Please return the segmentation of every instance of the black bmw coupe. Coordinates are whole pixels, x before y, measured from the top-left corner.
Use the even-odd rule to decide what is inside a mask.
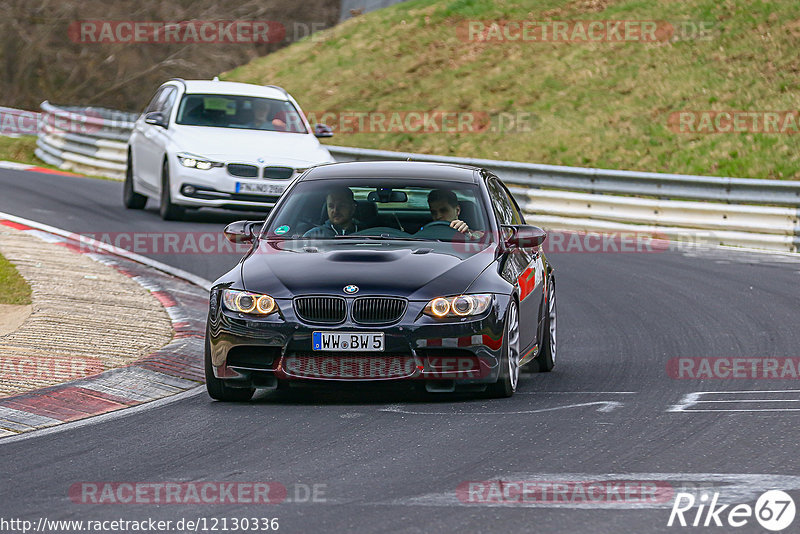
[[[501,180],[485,169],[433,163],[391,161],[338,163],[309,169],[289,187],[265,221],[239,221],[224,230],[229,241],[251,243],[251,248],[238,265],[216,281],[211,289],[205,348],[205,369],[208,394],[216,400],[247,401],[257,388],[287,388],[293,381],[416,381],[429,392],[482,391],[494,397],[509,397],[516,391],[522,367],[545,373],[553,369],[556,353],[556,297],[554,271],[540,248],[547,235],[538,227],[527,225],[517,204]]]

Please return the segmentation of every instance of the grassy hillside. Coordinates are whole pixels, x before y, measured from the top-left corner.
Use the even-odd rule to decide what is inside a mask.
[[[307,111],[449,111],[487,113],[496,121],[501,112],[528,118],[529,131],[489,131],[481,133],[361,133],[336,135],[331,144],[569,165],[743,177],[800,179],[800,135],[773,133],[678,133],[669,126],[670,113],[687,110],[783,111],[797,109],[800,65],[800,14],[795,0],[691,0],[651,2],[643,0],[439,0],[412,0],[387,9],[356,17],[337,27],[223,74],[224,79],[285,86]],[[677,40],[650,42],[481,42],[460,37],[459,28],[471,20],[638,20],[691,21],[712,26],[705,39],[695,39],[688,31]]]

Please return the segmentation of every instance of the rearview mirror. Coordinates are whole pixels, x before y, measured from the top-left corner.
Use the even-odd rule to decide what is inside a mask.
[[[227,240],[233,243],[250,243],[254,241],[256,237],[256,229],[258,225],[262,225],[264,221],[248,221],[244,220],[231,223],[226,226],[223,232]]]
[[[538,227],[530,225],[514,225],[512,226],[503,226],[503,228],[508,228],[513,231],[512,235],[506,239],[506,243],[509,247],[524,248],[533,248],[541,245],[547,237],[547,233],[542,229]]]
[[[167,129],[167,123],[163,113],[159,112],[150,112],[145,115],[145,123],[147,124],[159,126]]]
[[[325,124],[314,124],[314,135],[318,138],[332,137],[334,135],[333,131],[331,127]]]
[[[369,193],[367,199],[369,202],[388,203],[400,203],[408,201],[408,195],[403,191],[395,191],[391,189],[379,189]]]

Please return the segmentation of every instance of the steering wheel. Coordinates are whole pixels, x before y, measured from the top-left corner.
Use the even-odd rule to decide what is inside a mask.
[[[443,240],[452,240],[457,235],[462,235],[459,231],[451,227],[449,221],[432,221],[424,226],[424,227],[414,234],[415,236]]]

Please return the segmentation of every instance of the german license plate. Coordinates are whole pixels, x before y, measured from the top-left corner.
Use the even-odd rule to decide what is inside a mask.
[[[384,351],[384,333],[344,332],[333,332],[315,331],[312,335],[312,350],[317,351],[344,351],[373,352],[380,352]]]
[[[273,195],[279,195],[283,193],[286,187],[285,185],[275,184],[241,182],[237,182],[236,187],[236,193],[257,193]]]

